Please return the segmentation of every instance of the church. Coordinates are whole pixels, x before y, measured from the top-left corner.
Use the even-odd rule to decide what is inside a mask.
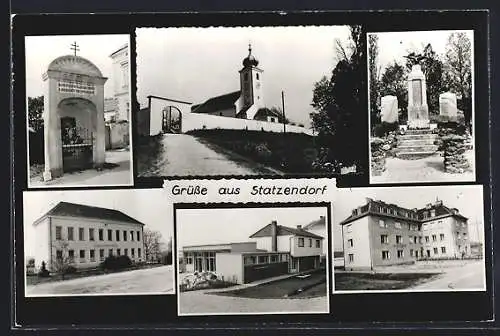
[[[249,45],[248,56],[244,58],[242,63],[243,67],[239,72],[240,78],[240,90],[211,98],[200,104],[191,106],[191,112],[196,113],[201,113],[220,116],[237,118],[258,120],[272,122],[282,122],[282,116],[277,112],[265,107],[264,100],[264,94],[262,85],[263,81],[263,70],[258,67],[259,63],[257,59],[252,53],[251,45]]]

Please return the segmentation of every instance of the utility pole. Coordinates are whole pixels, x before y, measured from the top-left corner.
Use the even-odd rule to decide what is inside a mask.
[[[282,100],[282,107],[283,121],[282,119],[283,125],[283,134],[287,133],[286,132],[286,123],[285,106],[284,95],[284,91],[281,92]]]

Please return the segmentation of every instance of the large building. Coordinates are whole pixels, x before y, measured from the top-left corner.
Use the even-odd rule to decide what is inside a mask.
[[[202,272],[207,271],[216,272],[226,280],[241,284],[284,274],[302,272],[319,268],[323,249],[323,237],[305,230],[300,226],[294,228],[278,225],[276,221],[272,222],[250,236],[251,241],[247,242],[190,246],[184,246],[182,250],[184,264],[181,268],[188,272]]]
[[[76,268],[89,268],[96,267],[108,256],[112,255],[116,256],[123,255],[129,256],[133,262],[140,262],[145,261],[143,237],[143,228],[144,224],[118,210],[65,202],[60,202],[54,207],[34,222],[36,238],[35,257],[35,266],[38,270],[44,261],[47,268],[52,271],[57,271],[57,265],[64,261],[72,265]]]
[[[113,63],[113,74],[112,74],[114,89],[114,97],[116,101],[116,115],[114,119],[117,121],[130,121],[130,91],[130,83],[129,76],[130,78],[129,59],[129,48],[127,43],[110,55]]]
[[[459,209],[446,207],[442,201],[438,200],[419,209],[410,209],[391,204],[378,200],[367,198],[366,204],[353,209],[351,215],[340,223],[342,231],[345,270],[366,269],[372,270],[377,267],[399,264],[412,263],[419,259],[459,258],[470,255],[470,244],[468,234],[468,219],[459,213]]]

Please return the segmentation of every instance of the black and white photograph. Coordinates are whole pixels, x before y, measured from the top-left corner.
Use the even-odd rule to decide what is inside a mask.
[[[270,314],[311,313],[329,313],[328,292],[328,238],[327,231],[329,211],[326,206],[298,206],[292,207],[282,206],[274,207],[210,208],[176,208],[176,247],[178,255],[178,315]]]
[[[127,186],[133,183],[131,140],[131,117],[130,68],[129,35],[115,35],[77,35],[25,36],[28,161],[28,186],[32,188],[55,187],[118,186]]]
[[[334,241],[334,273],[335,293],[349,292],[376,291],[388,292],[397,291],[486,291],[484,239],[483,190],[481,185],[410,187],[389,187],[338,189],[339,196],[334,209],[334,218],[332,226]]]
[[[162,189],[116,190],[30,191],[24,193],[24,207],[25,297],[44,296],[121,295],[175,294],[172,252],[173,221],[163,216],[166,200]]]
[[[356,133],[366,134],[366,125],[354,120],[365,120],[365,106],[361,106],[360,98],[365,76],[363,34],[360,26],[291,26],[285,27],[140,28],[136,29],[137,53],[137,97],[140,108],[137,117],[137,177],[265,175],[330,175],[366,172],[366,141],[345,141]]]
[[[367,34],[368,45],[369,101],[370,129],[370,183],[475,182],[474,103],[474,64],[473,31],[438,31],[387,32]]]

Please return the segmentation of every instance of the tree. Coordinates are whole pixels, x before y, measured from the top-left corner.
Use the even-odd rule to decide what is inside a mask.
[[[439,94],[443,92],[443,83],[442,79],[443,75],[443,64],[436,53],[433,49],[430,43],[425,46],[421,52],[415,51],[410,52],[406,57],[407,61],[406,65],[409,71],[413,65],[420,64],[426,79],[427,91],[427,101],[430,113],[439,114]]]
[[[64,281],[66,274],[75,272],[76,270],[74,266],[74,255],[70,257],[69,243],[65,240],[59,240],[55,250],[56,254],[52,256],[52,262],[51,267],[53,271],[59,274]]]
[[[44,125],[43,121],[44,99],[42,95],[37,97],[28,97],[28,122],[29,126],[36,132],[43,131],[43,125]]]
[[[453,32],[448,38],[445,54],[444,73],[444,78],[445,88],[457,94],[462,99],[459,99],[459,108],[463,110],[466,123],[470,124],[472,111],[472,81],[471,58],[471,42],[468,36],[462,32]]]
[[[399,64],[395,61],[394,63],[387,66],[381,78],[379,86],[380,86],[380,96],[392,95],[397,97],[398,102],[398,106],[401,111],[401,117],[402,121],[407,119],[407,106],[408,102],[407,83],[407,75],[403,66]]]
[[[379,37],[375,34],[371,34],[368,36],[369,52],[369,63],[370,85],[369,89],[370,91],[370,110],[371,126],[379,122],[379,109],[380,87],[379,80],[378,57],[379,48],[378,47],[378,41]]]
[[[143,233],[143,238],[145,257],[146,261],[151,262],[158,262],[161,257],[161,241],[162,237],[161,232],[148,229],[145,229]]]
[[[349,166],[356,165],[358,172],[365,170],[367,154],[366,147],[367,140],[363,136],[366,132],[367,125],[364,123],[367,103],[363,100],[366,90],[364,74],[366,68],[363,63],[365,51],[362,30],[361,26],[350,26],[350,38],[346,46],[337,40],[336,45],[337,55],[339,60],[332,72],[330,79],[324,77],[314,85],[312,106],[316,110],[311,115],[313,129],[317,134],[317,141],[315,141],[319,154],[318,166],[329,167],[327,171],[338,173],[341,166]]]

